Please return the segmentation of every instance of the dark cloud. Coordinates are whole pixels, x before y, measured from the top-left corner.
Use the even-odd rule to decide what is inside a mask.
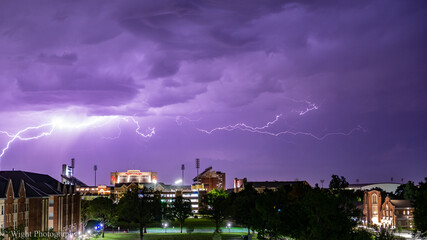
[[[43,54],[43,53],[38,56],[37,60],[44,63],[50,64],[67,65],[71,65],[75,62],[76,62],[78,58],[76,54],[70,53],[63,53],[62,55],[48,54]]]
[[[425,146],[425,127],[418,122],[426,122],[427,101],[425,81],[426,77],[427,5],[425,1],[324,1],[310,2],[288,1],[252,1],[155,1],[29,2],[5,1],[0,9],[0,114],[12,114],[17,111],[57,110],[69,107],[85,108],[90,114],[145,116],[172,119],[177,115],[188,116],[189,129],[177,130],[175,125],[164,125],[157,139],[148,145],[157,152],[167,149],[186,160],[200,155],[226,168],[226,161],[232,161],[233,166],[243,166],[247,158],[255,157],[278,167],[263,166],[265,171],[271,171],[277,179],[300,177],[293,174],[310,165],[317,166],[322,174],[329,174],[330,169],[344,170],[358,162],[381,158],[384,162],[397,163],[405,153],[410,153],[413,162],[421,165]],[[293,136],[267,137],[249,133],[223,132],[206,136],[189,127],[200,126],[210,128],[241,122],[261,126],[280,113],[284,114],[276,130],[312,131],[320,134],[325,132],[347,130],[362,123],[369,133],[340,138],[330,138],[321,142]],[[140,157],[156,157],[133,142],[123,140],[122,146],[134,146]],[[300,116],[299,111],[307,108],[308,100],[320,108]],[[293,170],[281,175],[286,164],[294,166]],[[190,154],[182,151],[191,147],[195,151]],[[176,134],[172,137],[163,135],[170,132]],[[233,174],[245,174],[233,169]],[[120,156],[119,150],[110,155]]]

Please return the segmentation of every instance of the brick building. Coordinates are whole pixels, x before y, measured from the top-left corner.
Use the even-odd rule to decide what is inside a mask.
[[[0,225],[1,229],[23,227],[25,232],[44,231],[52,230],[56,232],[77,232],[80,227],[80,194],[75,191],[75,187],[70,185],[65,185],[56,180],[48,175],[21,171],[0,171]]]
[[[226,182],[225,173],[218,171],[209,171],[213,168],[212,167],[206,168],[203,172],[196,176],[193,180],[195,186],[202,186],[199,188],[202,188],[208,192],[214,189],[222,189],[226,190]]]
[[[383,227],[393,228],[397,227],[408,228],[412,228],[413,220],[413,208],[409,200],[395,200],[391,199],[387,196],[382,203],[381,192],[376,190],[372,190],[370,191],[365,191],[364,196],[363,207],[363,213],[364,217],[363,221],[364,225],[375,225]]]

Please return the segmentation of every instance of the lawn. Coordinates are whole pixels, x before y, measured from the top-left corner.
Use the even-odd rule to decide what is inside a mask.
[[[150,234],[144,234],[144,240],[207,240],[212,239],[212,233],[194,233],[190,234],[184,233],[183,234],[177,233],[152,233]],[[135,240],[139,239],[139,233],[105,233],[105,240],[120,240],[124,239]],[[222,240],[241,240],[243,233],[221,233]],[[256,240],[255,236],[252,240]],[[103,239],[99,237],[98,239]]]
[[[184,227],[191,226],[192,226],[195,228],[211,227],[215,227],[215,225],[213,221],[209,219],[203,218],[189,218],[185,220]],[[170,226],[179,227],[179,222],[177,221],[172,221],[168,223]],[[151,224],[147,227],[162,227],[161,223],[153,223],[154,224]],[[225,227],[225,222],[224,225]]]

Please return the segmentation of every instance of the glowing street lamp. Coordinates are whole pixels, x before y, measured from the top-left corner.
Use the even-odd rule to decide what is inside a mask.
[[[166,233],[167,232],[167,228],[168,224],[166,223],[163,224],[165,232]]]
[[[177,179],[179,180],[176,180],[174,184],[177,185],[182,183],[182,179]]]
[[[229,234],[231,231],[231,223],[228,223],[227,226],[229,230]]]

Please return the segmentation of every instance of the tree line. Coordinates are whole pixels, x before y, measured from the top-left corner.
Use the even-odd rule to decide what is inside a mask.
[[[203,197],[199,214],[211,219],[215,225],[215,232],[219,232],[225,221],[232,221],[248,229],[248,234],[256,232],[258,239],[279,239],[288,238],[305,240],[306,239],[352,239],[356,240],[369,239],[387,239],[387,233],[382,233],[377,236],[356,227],[360,222],[363,213],[356,207],[356,203],[363,200],[363,195],[359,192],[347,189],[348,183],[344,177],[333,175],[328,188],[324,189],[300,184],[284,186],[276,190],[257,191],[249,184],[245,185],[244,189],[237,193],[214,189]],[[123,195],[117,205],[109,198],[97,198],[91,201],[82,201],[82,222],[86,224],[89,219],[97,219],[104,225],[138,229],[140,233],[140,239],[143,239],[146,228],[150,224],[164,220],[176,220],[180,222],[181,232],[185,220],[192,215],[190,201],[177,195],[171,203],[161,201],[161,193],[145,188],[133,188]],[[399,187],[395,197],[406,198],[410,197],[415,208],[414,214],[415,228],[423,234],[427,236],[427,180],[416,187],[410,182]]]

